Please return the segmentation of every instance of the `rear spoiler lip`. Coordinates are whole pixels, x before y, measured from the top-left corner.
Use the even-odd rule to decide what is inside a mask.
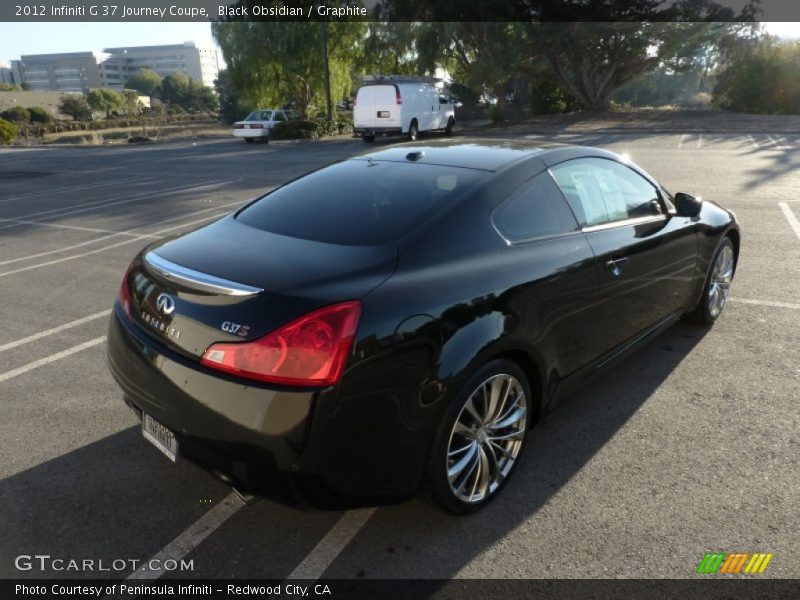
[[[210,293],[241,297],[251,296],[263,292],[262,288],[239,283],[197,271],[172,262],[160,256],[151,250],[144,255],[143,260],[147,267],[162,277],[170,281]]]

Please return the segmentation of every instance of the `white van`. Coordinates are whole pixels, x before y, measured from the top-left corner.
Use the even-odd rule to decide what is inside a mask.
[[[434,84],[436,80],[422,77],[384,76],[386,77],[363,78],[364,83],[357,93],[354,109],[354,131],[362,136],[365,142],[372,143],[377,135],[405,135],[411,141],[416,140],[420,132],[439,130],[451,134],[455,121],[453,101],[440,93]]]

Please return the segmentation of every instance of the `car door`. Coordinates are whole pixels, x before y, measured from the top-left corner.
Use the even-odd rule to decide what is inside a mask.
[[[520,315],[526,341],[539,352],[547,372],[562,380],[593,360],[600,351],[597,339],[590,334],[591,324],[596,320],[597,288],[593,251],[550,174],[545,171],[526,182],[499,205],[492,214],[493,225],[508,244],[503,264],[509,268],[509,280],[518,282],[503,301],[514,315]]]
[[[599,285],[597,334],[602,335],[606,351],[612,351],[684,309],[690,297],[697,252],[696,232],[690,220],[670,214],[657,185],[630,166],[609,158],[592,157],[574,159],[552,166],[551,173],[564,194],[595,254],[595,268]]]

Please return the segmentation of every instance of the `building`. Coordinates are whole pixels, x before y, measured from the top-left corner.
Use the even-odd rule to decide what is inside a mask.
[[[0,62],[0,84],[8,84],[12,85],[16,84],[11,66],[5,63]]]
[[[218,55],[215,49],[198,47],[192,42],[186,42],[182,44],[115,48],[104,48],[107,58],[99,64],[101,80],[103,87],[122,88],[129,77],[138,70],[145,68],[155,71],[163,78],[171,73],[182,72],[192,79],[199,81],[206,86],[212,86],[219,73]]]
[[[70,53],[31,55],[22,55],[19,64],[19,69],[22,80],[33,91],[81,92],[92,88],[101,86],[97,56],[91,52],[76,52]]]
[[[103,87],[123,89],[129,77],[138,70],[144,68],[152,69],[163,77],[175,72],[181,72],[207,86],[212,86],[219,72],[219,62],[216,50],[209,48],[199,48],[191,41],[182,44],[117,48],[106,48],[103,54],[84,52],[22,56],[20,61],[11,61],[10,74],[18,85],[25,83],[34,91],[82,92],[92,88]]]

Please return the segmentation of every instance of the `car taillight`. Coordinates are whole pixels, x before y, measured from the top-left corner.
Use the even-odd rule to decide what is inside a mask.
[[[396,104],[398,105],[402,105],[402,98],[400,94],[400,91],[397,87],[396,89]]]
[[[132,299],[128,282],[131,267],[129,266],[124,275],[120,287],[118,297],[121,306],[128,317],[131,317],[131,309]]]
[[[251,124],[250,127],[250,129],[261,129],[263,128],[263,124]]]
[[[244,125],[242,124],[237,124],[239,123],[235,124],[234,125],[234,129],[243,129],[244,127]]]
[[[215,343],[206,350],[201,359],[201,364],[233,375],[256,380],[294,386],[328,386],[338,382],[350,352],[362,308],[358,301],[350,301],[322,308],[297,319],[254,341],[241,343]]]

